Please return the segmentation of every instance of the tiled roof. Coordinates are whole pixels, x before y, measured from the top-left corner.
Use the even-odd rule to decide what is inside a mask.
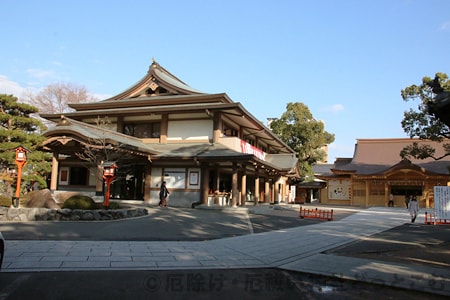
[[[154,72],[157,77],[167,83],[179,88],[179,89],[187,91],[193,93],[204,93],[200,91],[191,87],[179,79],[156,63],[152,63],[151,69],[152,67],[154,68]]]
[[[334,168],[335,165],[333,164],[315,164],[317,165],[313,165],[313,168],[314,174],[319,175],[329,174],[331,173],[331,169]]]
[[[397,139],[358,139],[355,148],[354,157],[350,160],[341,159],[338,163],[335,164],[334,170],[339,171],[353,171],[357,174],[375,174],[384,172],[403,160],[400,156],[400,151],[405,147],[415,142],[424,145],[429,145],[436,149],[436,157],[442,156],[445,152],[441,143],[416,139],[402,138]],[[450,167],[450,155],[440,160],[436,160],[429,158],[422,160],[411,158],[410,160],[412,164],[423,168],[428,171],[435,173],[449,175],[448,167]]]
[[[205,143],[201,144],[197,143],[188,144],[184,143],[170,143],[166,144],[156,144],[152,145],[154,149],[158,151],[161,154],[154,156],[162,159],[173,158],[192,158],[196,157],[200,160],[212,160],[220,158],[245,159],[255,159],[252,154],[247,154],[233,150],[221,144],[213,144]],[[262,164],[280,170],[289,171],[295,167],[297,162],[295,155],[287,154],[266,154],[266,158],[265,161],[261,161]]]
[[[91,139],[102,139],[114,141],[120,144],[137,150],[143,153],[154,154],[158,153],[151,145],[143,143],[140,139],[105,128],[74,120],[69,118],[63,117],[61,122],[55,126],[50,128],[42,134],[47,137],[57,136],[62,133],[66,135],[71,134],[87,141]]]
[[[147,73],[143,78],[133,85],[124,91],[119,94],[107,99],[103,100],[105,102],[109,102],[122,99],[131,98],[136,98],[148,95],[146,91],[154,85],[157,86],[161,85],[173,91],[173,93],[182,95],[199,94],[205,94],[198,90],[191,87],[182,81],[174,75],[168,71],[155,61],[153,61]]]

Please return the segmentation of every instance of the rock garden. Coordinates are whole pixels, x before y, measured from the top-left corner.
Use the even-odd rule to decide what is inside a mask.
[[[117,202],[111,201],[108,209],[97,203],[90,197],[74,192],[61,193],[55,196],[47,189],[34,191],[27,194],[22,197],[18,208],[11,207],[11,199],[0,199],[0,221],[10,221],[14,222],[33,221],[100,221],[121,219],[137,217],[147,215],[148,212],[146,208],[127,207]]]

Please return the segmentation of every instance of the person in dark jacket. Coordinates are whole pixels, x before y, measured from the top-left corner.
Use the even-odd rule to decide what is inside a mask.
[[[163,181],[160,188],[159,196],[160,200],[159,202],[159,206],[162,207],[162,206],[167,207],[167,198],[168,194],[170,194],[166,186],[166,182],[164,181]]]

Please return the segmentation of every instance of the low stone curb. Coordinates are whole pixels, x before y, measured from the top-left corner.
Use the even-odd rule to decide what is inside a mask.
[[[65,209],[30,208],[14,208],[0,207],[0,221],[9,221],[13,222],[28,221],[98,221],[113,220],[137,217],[148,215],[147,209],[143,208],[135,208],[111,210],[101,209],[97,210]]]

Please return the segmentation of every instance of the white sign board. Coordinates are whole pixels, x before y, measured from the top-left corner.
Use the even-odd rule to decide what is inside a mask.
[[[435,214],[435,218],[438,219],[450,219],[450,187],[448,186],[435,186],[434,189],[434,198]]]
[[[291,186],[290,189],[289,198],[289,202],[293,202],[295,201],[296,193],[296,186]]]
[[[346,179],[341,179],[337,180],[330,180],[328,183],[328,190],[329,192],[328,197],[329,199],[338,200],[350,200],[352,196],[351,189],[351,184],[350,180]]]

